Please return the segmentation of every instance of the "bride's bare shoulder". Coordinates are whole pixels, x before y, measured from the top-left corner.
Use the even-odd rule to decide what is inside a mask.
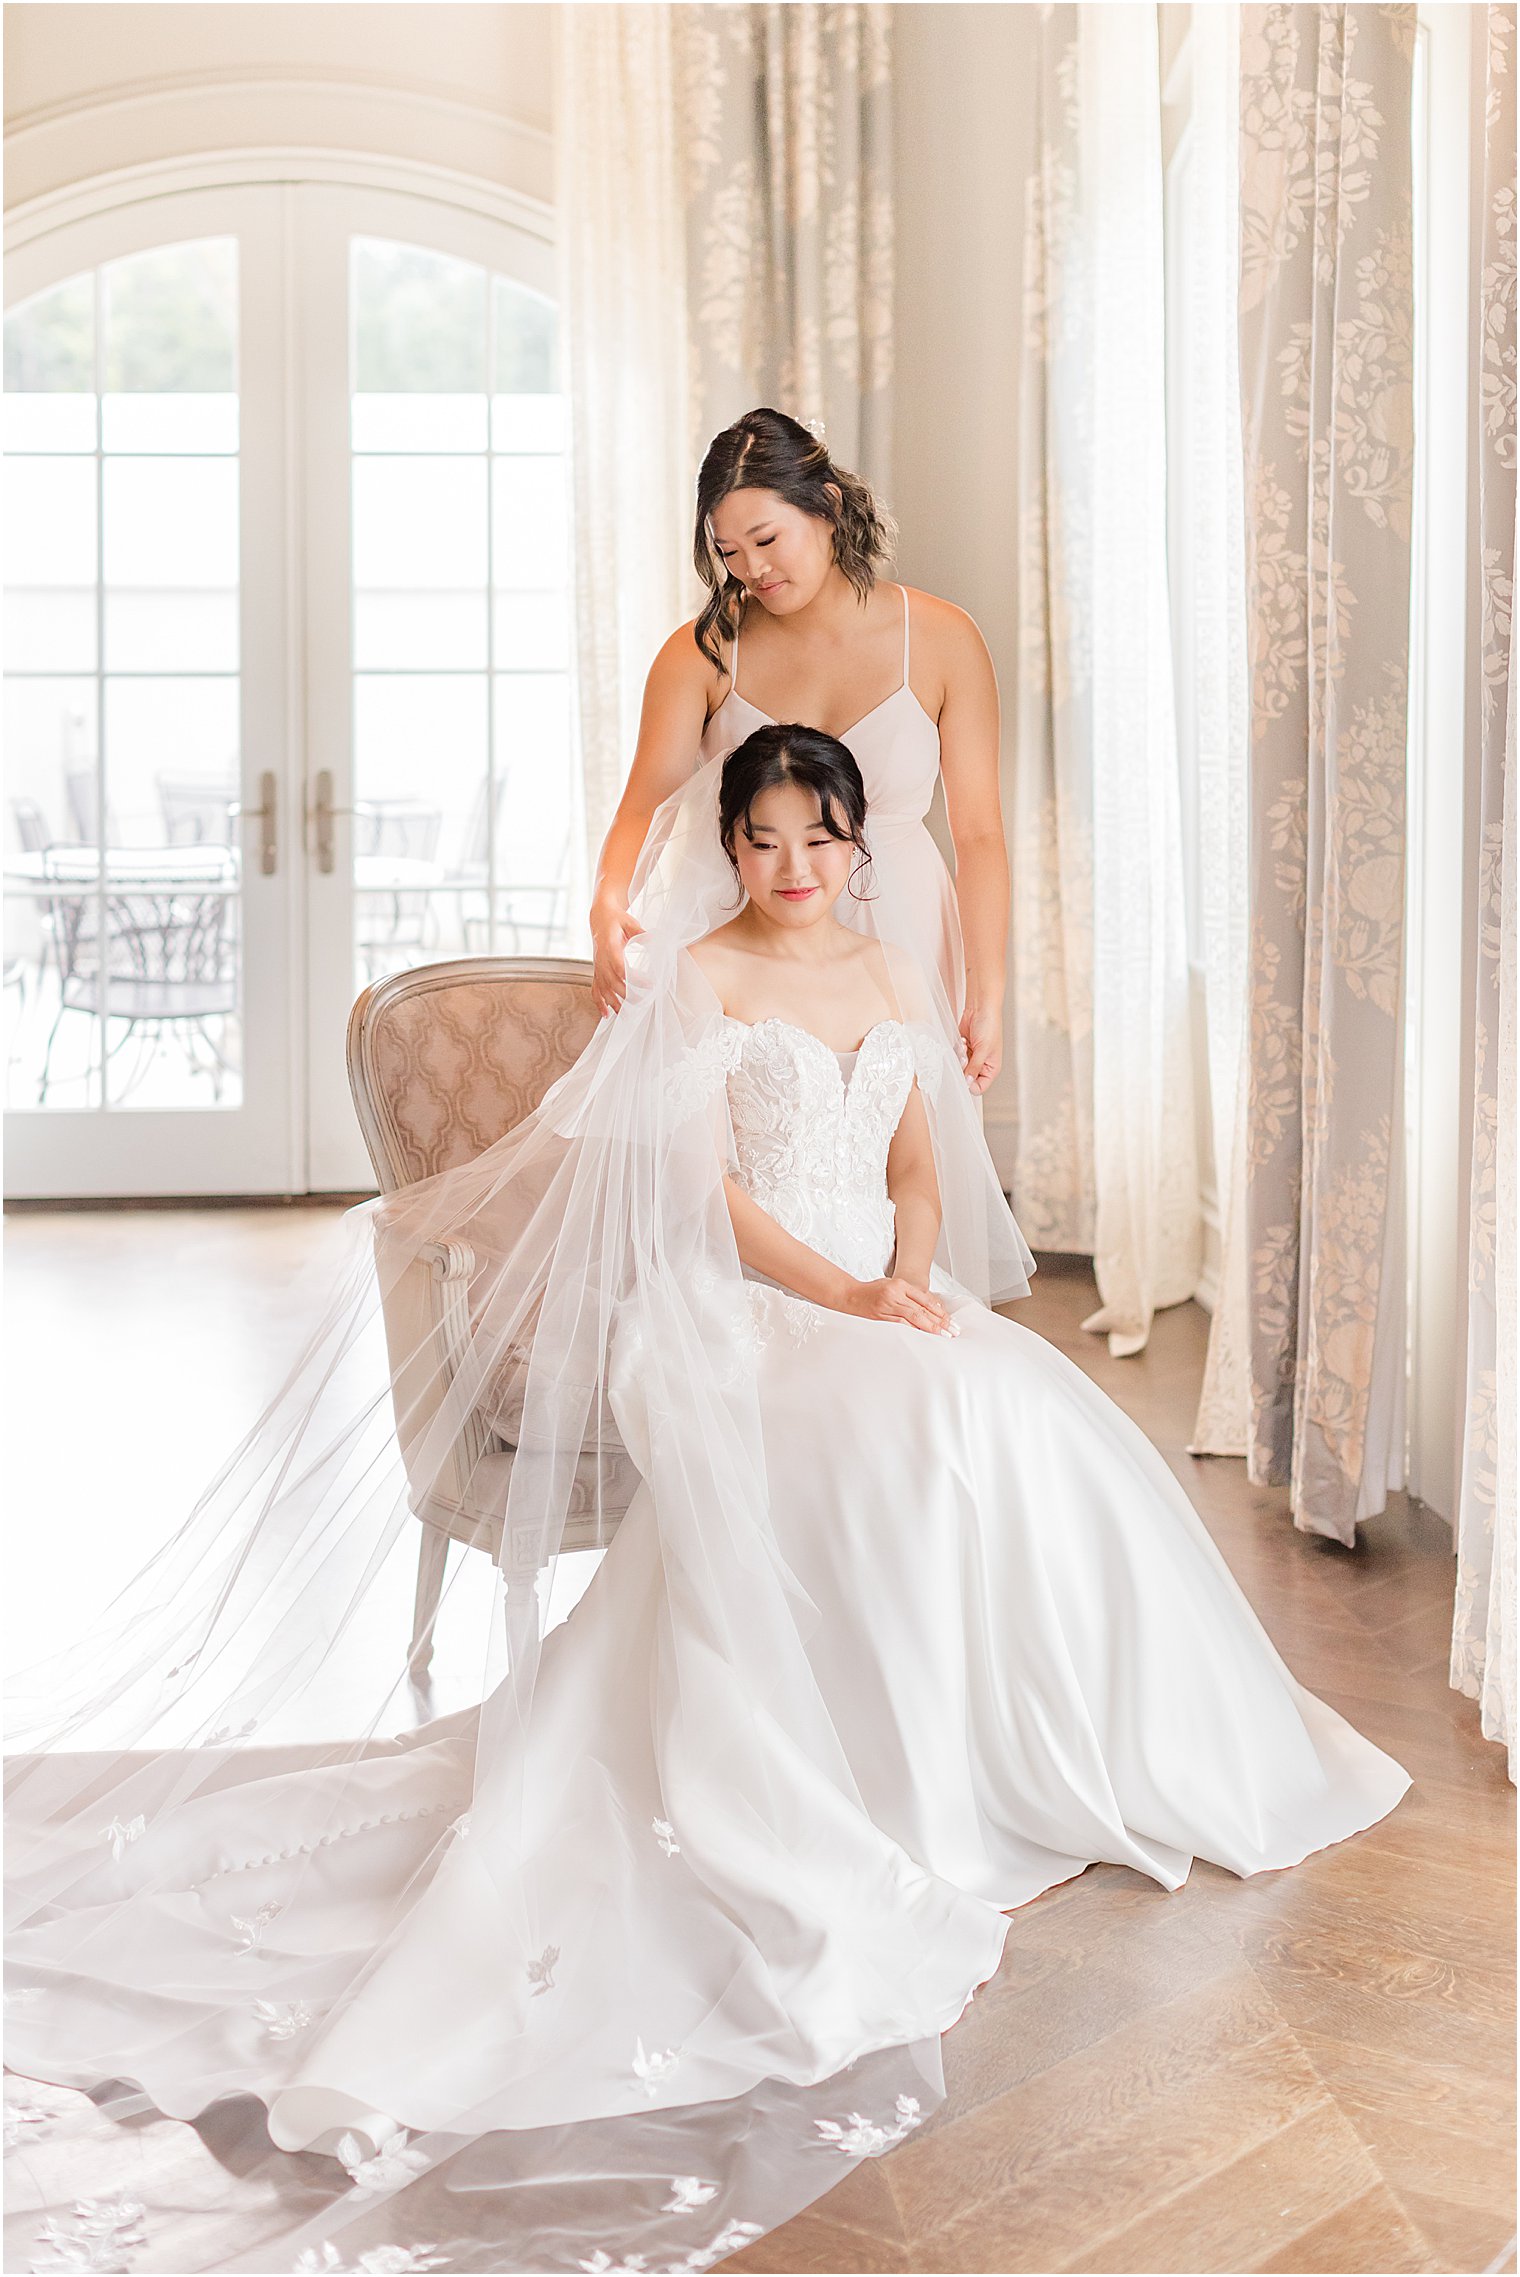
[[[733,935],[737,919],[731,919],[688,944],[687,952],[711,981],[724,970],[731,970],[744,953],[741,944]]]

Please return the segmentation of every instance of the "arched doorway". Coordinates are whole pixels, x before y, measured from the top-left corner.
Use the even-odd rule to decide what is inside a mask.
[[[547,218],[472,211],[430,187],[266,179],[141,195],[32,230],[8,263],[6,345],[11,498],[6,944],[10,1190],[28,1196],[335,1191],[370,1185],[342,1070],[343,1026],[355,991],[386,970],[455,953],[572,946],[580,903],[571,691],[565,435]]]

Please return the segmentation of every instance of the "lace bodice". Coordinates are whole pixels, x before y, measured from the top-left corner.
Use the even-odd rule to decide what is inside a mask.
[[[735,1148],[734,1174],[747,1192],[788,1231],[859,1278],[873,1278],[887,1271],[894,1244],[894,1210],[885,1185],[888,1149],[916,1076],[927,1093],[938,1078],[940,1048],[931,1032],[919,1025],[884,1019],[869,1031],[855,1055],[840,1055],[809,1031],[777,1018],[751,1024],[725,1017],[720,1030]],[[839,1062],[854,1056],[849,1072]]]

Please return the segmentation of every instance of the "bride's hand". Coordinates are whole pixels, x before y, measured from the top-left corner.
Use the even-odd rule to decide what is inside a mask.
[[[1000,1070],[1003,1045],[1001,1008],[995,1004],[986,1006],[968,1006],[961,1019],[959,1031],[967,1046],[965,1072],[969,1087],[978,1094],[985,1092]]]
[[[626,989],[626,943],[645,929],[620,905],[598,905],[591,911],[590,924],[593,940],[593,964],[592,987],[593,999],[599,1018],[615,1012],[622,1003]]]
[[[938,1297],[899,1275],[853,1284],[840,1309],[858,1318],[905,1323],[929,1333],[954,1334],[960,1333],[947,1307]]]

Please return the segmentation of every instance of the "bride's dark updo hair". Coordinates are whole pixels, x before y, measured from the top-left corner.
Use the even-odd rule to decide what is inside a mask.
[[[703,458],[697,479],[694,565],[710,595],[694,625],[694,637],[703,654],[720,670],[725,662],[719,634],[731,642],[741,620],[747,596],[742,580],[731,574],[712,544],[707,527],[709,516],[724,497],[740,487],[771,491],[802,511],[832,524],[835,562],[864,601],[874,585],[877,569],[894,558],[898,535],[897,524],[860,477],[834,464],[824,443],[799,421],[772,407],[752,409],[713,438]],[[837,485],[838,499],[826,485]]]
[[[852,870],[848,888],[854,894],[854,877],[872,860],[864,832],[867,804],[860,768],[846,745],[826,732],[799,724],[771,723],[755,730],[732,750],[723,763],[719,785],[718,820],[720,843],[737,875],[735,839],[741,828],[748,834],[751,808],[764,791],[788,783],[817,795],[822,827],[833,837],[856,846],[863,860]]]

